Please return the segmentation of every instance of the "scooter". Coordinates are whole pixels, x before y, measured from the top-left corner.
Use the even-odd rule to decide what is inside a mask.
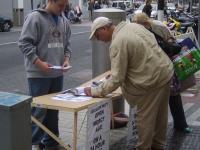
[[[170,30],[174,30],[178,33],[176,34],[181,34],[186,32],[188,27],[192,27],[195,33],[197,32],[198,34],[198,27],[196,23],[195,24],[195,20],[191,15],[190,17],[187,13],[183,12],[171,12],[170,18],[169,16],[167,19],[167,21],[164,21],[164,25],[165,23]],[[197,37],[197,34],[196,35]]]
[[[68,17],[66,18],[68,18],[70,22],[74,24],[75,23],[81,23],[80,15],[79,17],[73,9],[71,9],[68,14]]]
[[[188,27],[192,27],[197,38],[198,34],[198,14],[193,14],[185,12],[181,11],[183,12],[171,12],[171,14],[169,18],[168,19],[169,21],[167,22],[171,22],[176,24],[174,25],[177,32],[178,31],[182,33],[184,33],[187,29]]]

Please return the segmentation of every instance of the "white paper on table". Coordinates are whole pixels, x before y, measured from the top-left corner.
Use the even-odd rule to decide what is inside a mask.
[[[64,67],[60,66],[53,66],[49,67],[49,68],[57,70],[68,70],[73,67],[71,66]]]
[[[93,97],[85,96],[76,96],[70,93],[66,93],[64,94],[59,94],[52,97],[52,99],[57,100],[64,101],[79,102],[87,101],[91,99]]]
[[[71,94],[75,96],[86,96],[86,94],[84,92],[84,87],[79,87],[72,89],[68,89],[64,91],[61,92],[61,94],[68,94],[66,93]]]

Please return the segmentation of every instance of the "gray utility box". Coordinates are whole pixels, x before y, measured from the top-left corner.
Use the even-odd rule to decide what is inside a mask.
[[[101,42],[101,41],[94,40],[93,42],[92,40],[92,76],[93,78],[109,70],[110,70],[110,64],[109,49],[110,43]],[[119,9],[113,8],[102,8],[104,9],[99,9],[94,11],[94,14],[93,19],[103,16],[108,18],[112,20],[114,25],[116,25],[122,21],[125,21],[126,19],[126,15],[125,11]]]
[[[92,43],[92,76],[93,78],[109,70],[110,70],[111,66],[109,53],[109,49],[110,43],[100,42],[102,41],[93,40]],[[94,19],[101,16],[106,17],[112,20],[113,24],[116,25],[122,21],[126,21],[126,15],[125,11],[119,9],[113,8],[102,8],[104,9],[99,9],[94,11],[93,18]],[[117,98],[119,99],[113,101],[113,112],[116,113],[120,112],[124,112],[124,101],[122,97]]]
[[[32,100],[30,96],[26,96],[22,95],[9,93],[5,92],[0,92],[0,150],[31,150],[31,100]]]

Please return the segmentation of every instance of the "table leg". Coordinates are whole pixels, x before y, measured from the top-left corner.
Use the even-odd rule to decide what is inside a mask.
[[[114,116],[113,107],[113,102],[111,101],[110,105],[111,103],[111,119],[112,129],[114,129],[114,118],[113,114]]]
[[[68,145],[64,145],[66,144],[62,141],[53,133],[46,127],[34,117],[32,115],[31,118],[32,122],[33,122],[44,131],[56,141],[67,150],[71,150],[70,146]]]
[[[77,150],[77,125],[78,113],[76,112],[74,112],[74,120],[73,133],[73,150]]]

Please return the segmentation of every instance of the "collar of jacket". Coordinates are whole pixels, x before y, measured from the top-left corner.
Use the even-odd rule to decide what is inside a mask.
[[[128,23],[124,21],[123,21],[119,23],[115,28],[113,32],[112,39],[113,40],[114,39],[116,35],[121,29],[122,28]]]

